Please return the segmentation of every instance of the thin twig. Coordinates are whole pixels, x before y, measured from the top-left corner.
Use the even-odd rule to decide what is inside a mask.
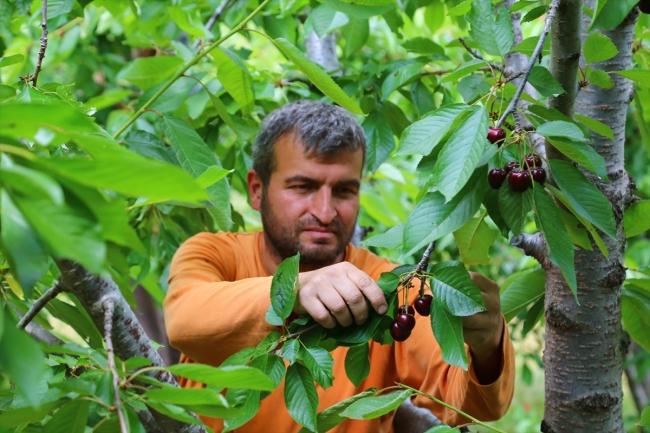
[[[441,405],[469,419],[474,423],[490,430],[494,431],[498,433],[507,433],[503,431],[487,424],[458,409],[432,396],[422,392],[405,384],[397,383],[398,386],[404,389],[408,389]]]
[[[47,37],[48,33],[47,22],[47,0],[42,0],[42,16],[41,20],[42,34],[40,41],[40,47],[36,69],[34,74],[32,78],[32,86],[36,87],[39,74],[41,70],[42,64],[47,46],[48,41]]]
[[[524,71],[523,78],[513,98],[507,108],[498,122],[496,126],[498,129],[504,123],[508,115],[514,112],[515,109],[523,91],[533,67],[537,61],[538,56],[542,51],[544,43],[551,27],[552,22],[556,14],[559,0],[552,0],[549,6],[546,19],[545,26],[533,53],[530,58],[528,65]]]
[[[50,300],[54,299],[57,295],[63,291],[63,287],[58,281],[54,286],[49,289],[40,297],[35,301],[31,307],[18,323],[16,328],[24,329],[33,319],[45,306]]]
[[[313,329],[318,326],[319,326],[319,324],[315,324],[311,326],[295,333],[287,335],[288,336],[284,337],[285,340],[289,340],[297,337]]]
[[[417,273],[423,272],[428,266],[430,259],[430,257],[436,245],[436,241],[432,241],[429,245],[426,250],[416,268],[415,271]]]
[[[206,25],[207,30],[211,30],[214,26],[217,21],[222,15],[225,11],[225,9],[235,0],[226,0],[217,7],[212,15],[209,19]],[[196,49],[200,43],[200,39],[197,39],[192,46],[193,49]]]
[[[462,37],[458,38],[459,41],[464,47],[468,52],[471,55],[475,58],[479,60],[485,61],[487,62],[484,58],[471,48],[470,48]],[[490,63],[488,62],[491,67],[501,72],[503,72],[503,68],[502,66],[495,63]]]
[[[123,433],[128,433],[128,429],[126,424],[126,420],[119,392],[119,377],[116,366],[114,356],[114,352],[112,340],[112,333],[113,315],[115,307],[115,304],[112,298],[108,298],[104,303],[104,331],[107,350],[107,360],[109,369],[113,377],[113,386],[115,398],[115,405],[118,415],[121,431]]]

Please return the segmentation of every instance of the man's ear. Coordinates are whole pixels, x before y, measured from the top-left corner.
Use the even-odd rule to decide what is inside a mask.
[[[261,211],[261,204],[263,189],[263,185],[262,180],[258,173],[252,168],[247,174],[247,181],[251,204],[252,208],[258,211]]]

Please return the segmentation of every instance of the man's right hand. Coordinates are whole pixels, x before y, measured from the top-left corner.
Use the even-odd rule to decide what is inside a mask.
[[[387,310],[387,303],[382,290],[370,276],[348,262],[343,262],[312,271],[298,274],[300,287],[293,311],[301,315],[307,313],[325,328],[333,328],[338,323],[346,327],[352,325],[353,321],[360,325],[367,320],[369,314],[366,298],[379,314],[384,314]]]

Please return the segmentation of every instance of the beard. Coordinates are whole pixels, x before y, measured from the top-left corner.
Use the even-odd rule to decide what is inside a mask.
[[[261,204],[261,215],[265,239],[273,255],[282,260],[300,253],[300,264],[321,267],[332,265],[335,261],[345,250],[353,235],[356,222],[349,227],[345,227],[342,221],[337,219],[326,225],[311,215],[295,221],[290,221],[277,215],[265,195],[262,193]],[[300,241],[300,233],[309,228],[319,228],[333,231],[335,242],[333,246],[327,239],[318,239],[312,244],[306,244]]]

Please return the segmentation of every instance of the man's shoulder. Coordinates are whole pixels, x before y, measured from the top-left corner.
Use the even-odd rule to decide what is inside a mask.
[[[346,253],[346,260],[357,267],[362,270],[375,279],[379,278],[380,274],[383,272],[387,272],[398,266],[387,259],[378,256],[367,249],[349,244]]]
[[[212,233],[210,232],[201,232],[191,237],[184,242],[183,247],[188,248],[198,247],[237,250],[252,251],[257,244],[258,246],[260,232],[252,232],[248,233],[236,232],[237,233],[225,232]]]

